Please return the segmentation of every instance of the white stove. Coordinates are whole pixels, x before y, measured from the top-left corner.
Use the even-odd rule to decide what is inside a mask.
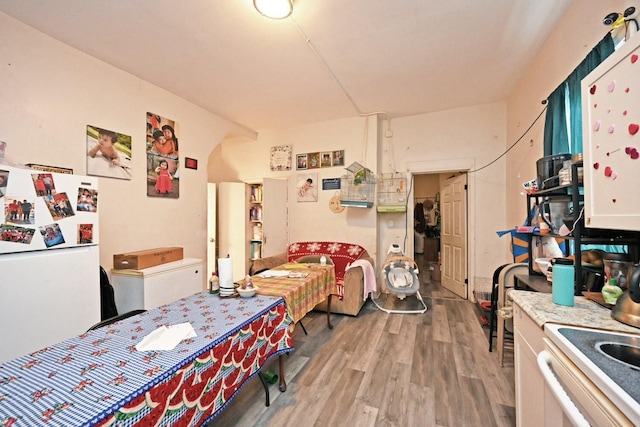
[[[611,402],[627,418],[635,425],[640,425],[640,335],[592,329],[555,324],[545,324],[544,328],[547,336],[564,354],[576,367],[562,366],[565,370],[578,368]],[[583,407],[590,404],[582,404]]]

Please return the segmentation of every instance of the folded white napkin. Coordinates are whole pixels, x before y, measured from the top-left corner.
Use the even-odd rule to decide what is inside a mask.
[[[289,271],[285,270],[267,270],[263,272],[258,274],[259,276],[263,278],[276,277],[285,277],[289,275]]]
[[[162,326],[147,335],[135,346],[137,351],[147,351],[170,350],[174,349],[183,339],[196,337],[197,336],[192,326],[189,322],[168,326]]]

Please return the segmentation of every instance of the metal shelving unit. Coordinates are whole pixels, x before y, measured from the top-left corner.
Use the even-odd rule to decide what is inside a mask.
[[[580,261],[582,257],[582,246],[588,244],[613,245],[625,245],[634,262],[639,262],[640,232],[589,228],[585,228],[583,216],[584,197],[580,192],[583,185],[579,178],[578,169],[583,166],[583,162],[574,162],[572,166],[572,177],[571,184],[538,191],[527,195],[527,212],[530,213],[534,205],[540,206],[545,201],[570,199],[573,209],[573,232],[567,236],[562,236],[552,233],[547,234],[533,233],[528,235],[529,275],[541,275],[533,270],[532,242],[534,236],[547,236],[564,239],[567,251],[569,253],[570,241],[574,241],[573,252],[575,259],[575,281],[576,285],[575,294],[582,295],[583,287],[583,267]],[[533,218],[528,218],[526,225],[532,225]]]

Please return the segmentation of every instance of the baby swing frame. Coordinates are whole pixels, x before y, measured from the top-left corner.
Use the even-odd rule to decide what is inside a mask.
[[[378,303],[373,294],[371,298],[377,308],[384,312],[394,314],[421,314],[427,312],[427,307],[419,291],[420,282],[418,276],[419,273],[417,263],[411,258],[404,256],[400,250],[398,244],[392,244],[388,252],[388,256],[379,273],[384,275],[386,286],[397,298],[404,299],[409,295],[415,295],[424,308],[411,310],[397,310],[384,308]],[[412,283],[407,282],[408,277]]]

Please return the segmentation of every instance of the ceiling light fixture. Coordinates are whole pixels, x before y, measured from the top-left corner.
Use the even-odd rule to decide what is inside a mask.
[[[282,19],[286,18],[292,14],[293,8],[293,0],[253,0],[253,3],[256,10],[264,16],[274,19]]]

